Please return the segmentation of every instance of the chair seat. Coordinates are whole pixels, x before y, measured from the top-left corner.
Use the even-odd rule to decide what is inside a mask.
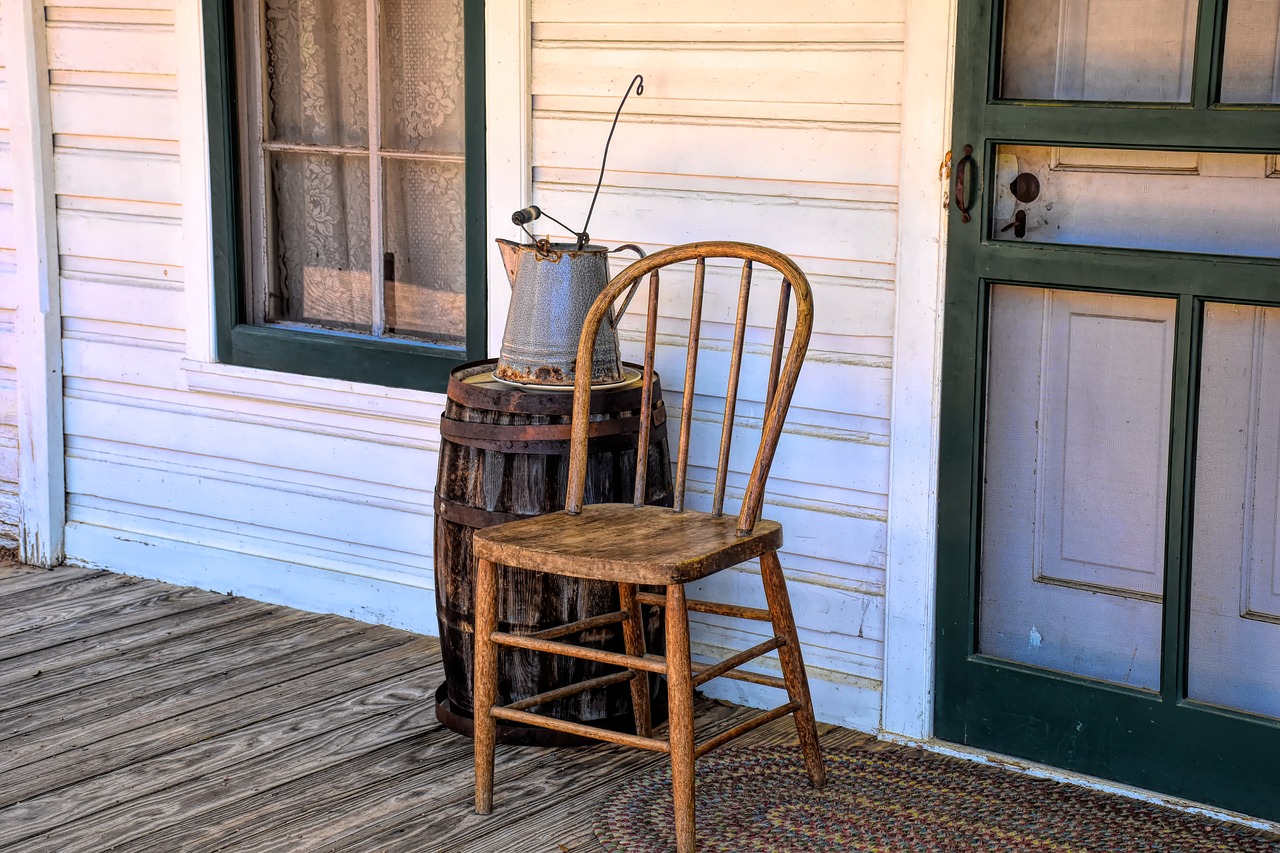
[[[708,513],[651,506],[636,507],[630,504],[593,504],[584,507],[579,515],[558,512],[475,531],[473,545],[477,558],[556,574],[616,582],[661,585],[690,582],[779,548],[783,542],[780,523],[761,519],[750,534],[737,535],[737,515],[716,517]]]

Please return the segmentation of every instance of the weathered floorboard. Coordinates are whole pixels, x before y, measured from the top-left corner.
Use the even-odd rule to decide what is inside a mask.
[[[403,709],[407,706],[423,706],[428,690],[407,688],[403,681],[433,683],[443,673],[438,661],[415,671],[404,672],[403,653],[395,662],[395,674],[391,677],[239,729],[209,737],[150,759],[138,761],[12,805],[5,811],[6,825],[0,825],[0,845],[31,838],[58,827],[72,829],[84,821],[96,821],[99,813],[173,787],[173,780],[197,773],[201,779],[238,765],[261,771],[253,759],[304,741],[337,726]],[[75,821],[69,821],[64,810],[69,799],[76,803]]]
[[[472,742],[442,727],[434,718],[433,694],[444,674],[435,640],[336,617],[307,614],[222,595],[87,571],[36,572],[0,564],[0,648],[0,851],[254,851],[300,850],[480,853],[600,853],[588,817],[613,785],[666,758],[606,744],[576,749],[498,747],[493,816],[473,814]],[[700,703],[699,731],[704,738],[750,712],[706,700]],[[750,742],[795,741],[787,719],[748,735]],[[824,729],[824,742],[841,733]]]
[[[65,567],[50,570],[22,566],[22,572],[6,566],[0,576],[0,586],[3,590],[0,600],[0,605],[20,593],[33,589],[51,586],[94,576],[104,575],[104,572]]]
[[[75,692],[82,696],[89,686],[115,680],[117,687],[126,686],[124,676],[133,676],[135,681],[150,682],[160,677],[160,668],[187,662],[243,641],[239,632],[272,624],[277,616],[267,609],[249,610],[231,606],[213,612],[214,619],[186,622],[177,630],[167,633],[155,632],[156,641],[145,645],[138,643],[113,655],[89,661],[67,662],[56,656],[57,648],[40,657],[45,658],[44,665],[54,664],[52,669],[43,669],[40,662],[28,662],[27,656],[11,663],[11,673],[20,676],[7,683],[0,677],[0,708],[15,709],[48,698]],[[235,630],[231,630],[226,623],[233,621]]]
[[[438,663],[437,647],[430,640],[416,640],[411,643],[369,656],[359,656],[330,668],[313,671],[240,697],[234,702],[215,703],[136,730],[126,731],[96,742],[84,749],[61,753],[0,776],[0,802],[14,803],[128,766],[133,766],[221,734],[278,718],[287,718],[290,725],[299,725],[293,715],[315,703],[322,702],[331,697],[345,698],[343,691],[362,691],[394,675],[407,679],[412,668],[427,657],[426,648],[436,655],[433,662]]]
[[[90,703],[77,701],[78,716],[52,723],[25,708],[26,717],[20,722],[23,733],[29,736],[22,741],[0,740],[6,754],[0,758],[0,770],[12,770],[33,759],[81,747],[115,734],[131,731],[205,705],[229,701],[297,673],[331,667],[344,655],[360,656],[401,644],[399,637],[346,635],[317,642],[306,630],[316,626],[308,620],[276,634],[277,648],[269,650],[251,643],[235,647],[225,655],[228,669],[211,669],[205,661],[198,667],[182,667],[188,678],[182,681],[170,680],[157,685],[140,684],[138,693],[117,702],[100,697],[101,711],[96,711]],[[287,648],[290,639],[298,641],[298,648]],[[110,695],[110,687],[102,693]]]
[[[198,633],[241,618],[256,609],[246,606],[227,606],[229,600],[223,600],[189,611],[172,614],[150,622],[126,626],[95,637],[89,637],[34,650],[7,661],[0,670],[0,687],[42,676],[53,676],[116,656],[134,656],[177,638]]]
[[[81,639],[93,638],[120,627],[151,621],[161,617],[206,606],[222,598],[204,591],[171,587],[163,587],[149,596],[131,600],[128,604],[110,609],[87,613],[73,619],[60,621],[55,625],[47,625],[35,630],[13,635],[0,634],[4,641],[0,646],[0,662],[4,661],[41,649]],[[41,602],[38,606],[45,607],[47,603]]]

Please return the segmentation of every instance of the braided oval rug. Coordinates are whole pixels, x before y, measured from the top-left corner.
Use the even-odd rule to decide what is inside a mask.
[[[877,853],[1223,853],[1280,853],[1280,838],[1113,795],[902,748],[832,751],[825,754],[828,782],[824,790],[811,789],[796,747],[724,748],[697,761],[697,829],[699,853],[873,851]],[[669,766],[660,766],[628,782],[610,796],[595,818],[595,834],[608,853],[667,853],[674,850]]]

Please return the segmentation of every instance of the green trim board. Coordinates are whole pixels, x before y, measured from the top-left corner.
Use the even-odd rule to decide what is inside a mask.
[[[487,293],[484,0],[464,0],[466,208],[466,341],[463,347],[444,347],[402,340],[251,324],[246,321],[242,203],[239,178],[239,142],[231,0],[202,0],[209,138],[215,334],[215,356],[218,362],[290,373],[333,378],[408,389],[444,392],[452,368],[486,356]]]
[[[1194,467],[1204,304],[1211,300],[1280,307],[1280,262],[1274,260],[1013,242],[994,239],[994,224],[983,201],[994,197],[994,150],[999,143],[1269,153],[1280,150],[1280,109],[1216,105],[1225,3],[1206,0],[1199,13],[1191,101],[1186,104],[1019,102],[996,98],[1001,4],[995,0],[959,0],[952,152],[974,147],[972,221],[964,224],[954,204],[950,213],[943,344],[939,465],[935,735],[941,738],[1280,821],[1280,721],[1213,707],[1187,699]],[[1000,284],[1176,298],[1165,545],[1160,691],[1143,691],[992,658],[978,652],[985,386],[991,287]]]

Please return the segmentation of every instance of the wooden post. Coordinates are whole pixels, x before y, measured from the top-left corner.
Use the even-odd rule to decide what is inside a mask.
[[[760,557],[761,572],[769,608],[772,613],[775,634],[786,642],[778,650],[790,700],[795,705],[794,718],[808,774],[814,787],[822,787],[825,783],[825,770],[818,741],[812,703],[797,633],[784,577],[776,551],[770,551]]]
[[[636,596],[636,584],[619,583],[620,608],[628,613],[627,619],[623,624],[624,649],[629,656],[644,657],[646,653],[643,618],[643,613]],[[631,669],[633,676],[630,685],[636,731],[637,736],[652,737],[652,722],[649,701],[649,676],[646,671]]]
[[[477,563],[474,604],[475,610],[475,654],[473,690],[475,785],[475,811],[479,814],[489,814],[492,810],[492,792],[495,739],[495,721],[491,714],[497,691],[497,658],[498,648],[491,637],[497,626],[496,610],[497,600],[496,575],[495,563],[480,558]]]
[[[667,587],[666,626],[666,656],[667,662],[670,753],[677,853],[692,853],[695,849],[695,756],[692,671],[684,584],[674,583]]]

